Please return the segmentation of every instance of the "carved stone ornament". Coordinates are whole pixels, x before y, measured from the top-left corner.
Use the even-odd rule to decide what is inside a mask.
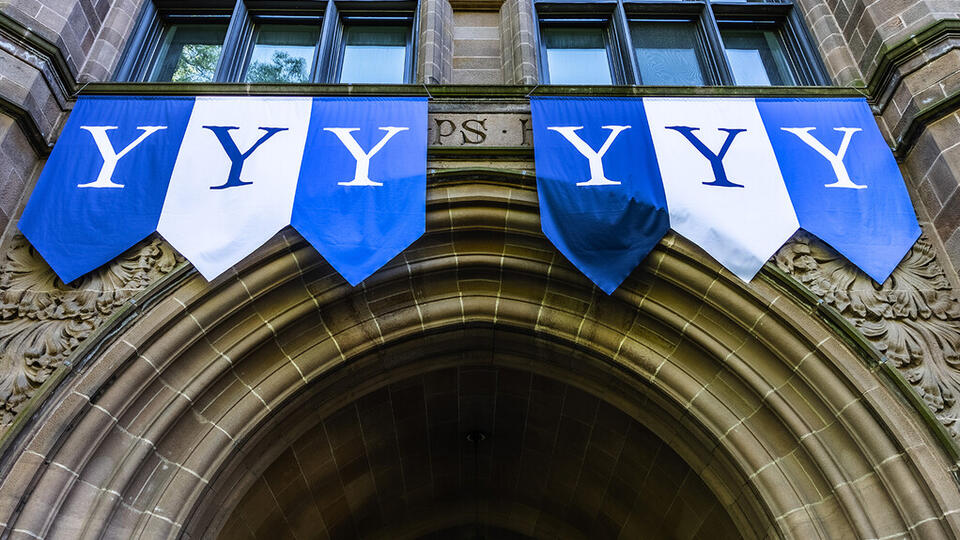
[[[172,272],[184,259],[156,235],[144,240],[108,264],[76,281],[70,286],[64,284],[23,236],[18,233],[12,240],[0,270],[0,404],[0,434],[9,427],[20,409],[33,393],[108,316],[126,301],[163,275]]]
[[[801,282],[826,303],[836,309],[860,331],[901,372],[955,440],[960,440],[960,405],[957,401],[960,390],[960,306],[942,268],[936,261],[933,247],[925,236],[921,237],[883,285],[877,285],[873,280],[819,240],[801,232],[775,255],[776,264]]]

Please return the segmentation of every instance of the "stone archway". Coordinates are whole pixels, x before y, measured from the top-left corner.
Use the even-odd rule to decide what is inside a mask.
[[[521,180],[477,172],[436,178],[428,191],[428,234],[360,287],[350,288],[296,235],[285,233],[238,268],[236,274],[207,285],[197,274],[180,273],[146,293],[141,313],[131,311],[102,332],[94,348],[77,355],[77,370],[60,382],[5,450],[0,518],[11,537],[119,537],[215,536],[233,525],[229,516],[292,444],[345,409],[439,370],[480,368],[544,378],[620,412],[680,458],[685,479],[693,472],[709,493],[704,504],[723,509],[741,536],[828,537],[953,537],[959,528],[960,495],[949,474],[946,453],[896,388],[868,368],[835,328],[769,273],[745,287],[682,240],[669,236],[613,296],[602,295],[555,253],[539,232],[534,191]],[[475,504],[426,512],[370,534],[428,535],[469,524]],[[518,516],[543,515],[546,530],[580,531],[573,515],[517,500]],[[491,503],[485,521],[492,529],[537,536],[537,528],[523,528]]]
[[[218,479],[202,509],[234,508],[232,513],[207,510],[189,520],[204,534],[220,529],[219,538],[264,537],[328,537],[415,538],[456,527],[490,538],[490,529],[507,531],[519,537],[579,538],[600,537],[693,537],[706,531],[716,538],[743,538],[716,494],[700,479],[704,469],[717,478],[731,475],[673,429],[679,447],[703,470],[697,471],[651,430],[607,402],[575,386],[526,369],[541,362],[505,352],[495,360],[479,365],[475,354],[463,351],[417,362],[420,369],[432,369],[351,397],[355,400],[331,414],[325,412],[342,402],[327,389],[300,400],[296,413],[277,414],[278,420],[230,472]],[[470,343],[489,338],[489,330],[468,331]],[[485,436],[475,448],[463,435],[479,431]],[[587,377],[567,372],[566,379],[594,386]],[[643,415],[649,418],[658,410],[652,403]],[[747,516],[738,515],[742,526],[751,529]],[[735,497],[756,498],[748,493],[730,493]],[[660,420],[657,429],[672,429]],[[546,368],[554,376],[561,370]]]

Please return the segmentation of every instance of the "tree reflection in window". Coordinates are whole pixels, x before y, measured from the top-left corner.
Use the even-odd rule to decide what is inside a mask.
[[[314,53],[319,36],[319,28],[314,26],[271,25],[258,28],[257,37],[245,78],[245,82],[302,83],[310,82],[314,59]]]
[[[162,44],[158,60],[149,79],[155,81],[186,82],[208,82],[213,80],[217,64],[222,50],[222,46],[226,31],[226,25],[178,25],[170,28]]]

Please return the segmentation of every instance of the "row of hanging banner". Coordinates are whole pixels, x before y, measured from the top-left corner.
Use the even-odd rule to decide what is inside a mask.
[[[80,97],[18,223],[21,231],[66,284],[109,261],[156,230],[210,281],[257,249],[282,228],[290,224],[353,286],[391,260],[425,232],[427,101],[422,98],[233,97]],[[858,98],[534,98],[530,99],[542,231],[569,260],[604,291],[611,294],[671,228],[693,242],[744,281],[749,281],[769,258],[801,227],[828,243],[874,279],[883,283],[919,236],[920,229],[900,173],[865,101]]]

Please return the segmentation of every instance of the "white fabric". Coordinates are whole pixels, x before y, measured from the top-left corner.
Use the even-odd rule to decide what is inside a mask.
[[[746,98],[643,98],[664,187],[672,229],[695,243],[744,281],[749,281],[765,263],[800,226],[771,145],[754,100]],[[725,187],[703,185],[716,180],[710,162],[683,134],[667,126],[685,126],[699,128],[694,134],[716,155],[729,135],[717,128],[747,129],[736,135],[722,161],[728,181],[745,187]]]
[[[312,98],[256,97],[197,97],[173,171],[157,231],[189,260],[207,280],[211,280],[255,250],[282,228],[289,224],[311,112]],[[288,128],[276,133],[266,140],[243,161],[240,180],[253,183],[220,189],[210,189],[226,183],[232,162],[214,132],[202,126],[237,126],[230,133],[239,151],[244,153],[266,133],[260,127]]]

